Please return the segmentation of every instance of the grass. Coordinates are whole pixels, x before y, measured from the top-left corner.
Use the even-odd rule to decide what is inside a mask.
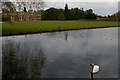
[[[16,22],[12,23],[4,22],[6,23],[1,23],[2,25],[2,33],[3,37],[5,35],[22,34],[30,33],[39,32],[47,32],[51,31],[66,30],[80,29],[93,28],[98,28],[109,27],[113,27],[118,26],[118,22],[114,22],[102,21],[89,21],[83,20],[80,20],[76,21],[28,21]],[[58,28],[59,27],[61,28]]]

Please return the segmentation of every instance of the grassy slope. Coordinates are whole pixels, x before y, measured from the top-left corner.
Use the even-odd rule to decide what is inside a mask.
[[[100,21],[24,21],[20,22],[9,23],[5,22],[7,23],[2,23],[2,31],[3,35],[8,34],[12,34],[16,33],[15,34],[30,32],[45,31],[53,31],[58,30],[58,27],[62,27],[60,28],[61,30],[68,29],[75,29],[88,28],[101,27],[105,27],[118,26],[118,22],[114,22]]]

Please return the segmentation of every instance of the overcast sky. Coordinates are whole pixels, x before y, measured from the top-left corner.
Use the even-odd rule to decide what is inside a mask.
[[[118,12],[118,3],[120,0],[41,0],[45,2],[45,8],[43,9],[47,9],[51,7],[57,8],[61,8],[64,9],[66,2],[68,5],[69,9],[72,8],[76,8],[76,7],[80,8],[84,8],[84,10],[91,9],[93,9],[94,13],[98,14],[99,15],[105,16],[114,14],[114,13]],[[30,1],[34,1],[34,0],[16,0],[20,2],[21,1],[26,2]],[[17,1],[15,0],[9,0],[12,1]],[[7,0],[3,0],[1,1],[5,1]],[[40,0],[36,0],[35,1],[39,1]]]
[[[76,7],[80,8],[84,8],[84,10],[91,9],[93,9],[94,13],[97,13],[95,14],[106,16],[107,15],[111,15],[117,12],[118,10],[118,4],[119,0],[44,0],[45,2],[45,9],[47,9],[51,7],[58,8],[63,8],[64,9],[66,2],[68,5],[69,9],[72,8],[76,8]]]

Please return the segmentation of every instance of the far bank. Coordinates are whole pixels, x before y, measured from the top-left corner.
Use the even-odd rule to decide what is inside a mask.
[[[71,21],[25,21],[17,22],[19,21],[11,23],[7,22],[1,23],[0,24],[2,24],[2,36],[5,36],[18,35],[30,34],[37,33],[50,32],[63,31],[72,30],[87,29],[102,28],[114,27],[118,27],[118,22],[106,21],[96,21],[80,20],[75,20]]]

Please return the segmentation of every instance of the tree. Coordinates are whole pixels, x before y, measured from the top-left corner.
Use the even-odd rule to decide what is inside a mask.
[[[74,20],[76,10],[74,9],[76,8],[72,8],[71,10],[70,8],[70,12],[69,16],[70,20]]]
[[[39,11],[44,8],[44,2],[41,0],[35,0],[31,1],[33,0],[27,0],[30,2],[24,2],[24,0],[21,0],[21,2],[16,2],[16,7],[18,7],[19,11],[23,11],[24,7],[25,7],[29,10],[30,9],[34,11]]]
[[[117,15],[118,17],[118,21],[120,25],[120,10]],[[120,3],[120,2],[119,1],[119,3]]]
[[[27,12],[26,7],[24,7],[24,12]]]
[[[16,11],[16,9],[15,5],[11,2],[10,1],[8,2],[2,2],[2,8],[7,9],[9,11]]]
[[[97,19],[97,17],[93,12],[92,17],[92,19]]]
[[[91,9],[87,10],[86,11],[87,15],[88,13],[91,14],[93,13],[93,10]]]
[[[54,8],[50,8],[45,11],[44,12],[44,20],[58,20],[59,12],[59,10]]]
[[[96,15],[94,14],[92,9],[88,9],[90,10],[86,10],[86,19],[96,19]]]
[[[79,16],[80,14],[79,19],[85,19],[85,12],[84,12],[82,7],[79,11]]]
[[[13,3],[9,1],[9,2],[2,2],[2,19],[3,19],[3,21],[14,21],[14,19],[12,18],[13,17],[15,16],[15,13],[16,13],[16,8],[13,2]],[[12,17],[11,16],[12,16]]]
[[[70,9],[70,15],[69,16],[70,20],[74,20],[85,19],[85,11],[84,13],[83,8],[79,9],[80,8],[74,8]]]
[[[44,11],[42,11],[42,20],[64,20],[65,17],[65,20],[73,20],[86,19],[96,19],[96,17],[97,15],[93,13],[93,10],[91,9],[84,11],[83,8],[79,9],[80,8],[76,8],[68,9],[68,5],[66,3],[64,11],[63,9],[50,8]]]
[[[33,11],[38,11],[40,15],[42,13],[40,12],[41,10],[44,6],[44,2],[41,0],[36,0],[38,1],[33,0],[32,2],[32,0],[28,0],[28,2],[24,2],[24,0],[21,0],[21,2],[17,2],[17,0],[13,2],[8,1],[10,2],[2,2],[2,8],[7,9],[8,12],[6,13],[2,12],[3,14],[7,14],[7,17],[3,18],[6,20],[14,21],[16,16],[18,16],[16,14],[16,10],[17,8],[18,12],[25,11],[23,12],[27,12],[27,8],[28,10],[31,9]],[[9,18],[11,19],[6,19]]]
[[[58,20],[65,20],[65,17],[63,13],[61,11],[61,13],[58,18]]]
[[[78,8],[74,8],[76,9],[74,18],[76,19],[74,20],[78,20],[79,18]]]
[[[110,18],[110,15],[108,15],[108,18]]]
[[[65,9],[64,13],[66,21],[67,20],[69,20],[69,11],[68,6],[69,5],[65,4]]]
[[[2,8],[2,21],[10,21],[9,14],[9,13],[8,9]]]

